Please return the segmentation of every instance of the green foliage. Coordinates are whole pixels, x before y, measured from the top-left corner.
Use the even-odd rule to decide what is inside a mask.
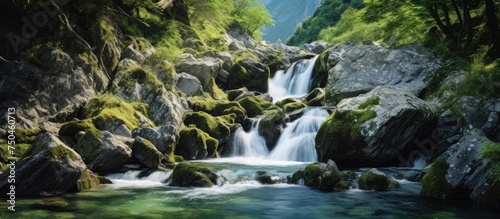
[[[449,167],[447,163],[441,158],[437,158],[431,166],[429,170],[422,179],[422,187],[421,194],[424,196],[429,197],[442,198],[449,194],[452,188],[452,187],[446,179],[445,176]]]
[[[480,156],[481,159],[483,159],[487,158],[493,160],[491,161],[499,162],[500,164],[500,143],[496,143],[490,142],[482,145]]]
[[[260,41],[263,32],[259,31],[267,25],[272,25],[274,22],[271,17],[271,16],[263,4],[258,1],[254,0],[234,0],[234,9],[231,14],[236,18],[236,21],[256,39]]]
[[[324,0],[320,7],[317,9],[312,17],[309,17],[300,24],[298,26],[293,35],[292,35],[287,39],[286,44],[291,45],[299,46],[305,43],[309,43],[316,40],[320,39],[322,38],[318,38],[320,32],[324,29],[331,26],[335,26],[340,19],[342,14],[350,7],[355,9],[359,9],[364,7],[363,0],[353,0],[349,1],[341,0]]]

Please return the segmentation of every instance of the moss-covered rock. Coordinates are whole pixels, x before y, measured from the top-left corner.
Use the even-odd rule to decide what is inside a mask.
[[[294,103],[298,101],[291,97],[288,98],[282,99],[277,101],[276,104],[278,107],[283,108],[286,104],[290,103]]]
[[[175,154],[180,155],[186,160],[202,159],[207,158],[217,157],[218,155],[217,150],[219,141],[205,132],[197,128],[189,127],[190,128],[185,128],[180,131],[180,138],[178,143],[176,147]]]
[[[392,87],[378,87],[365,95],[343,100],[338,105],[333,114],[329,116],[321,126],[315,138],[319,161],[331,159],[342,165],[359,166],[375,166],[400,165],[401,161],[400,157],[407,157],[411,152],[419,149],[415,141],[428,138],[435,126],[437,119],[435,112],[428,104],[404,89]],[[404,130],[399,136],[392,134]]]
[[[163,83],[158,80],[156,76],[151,70],[144,67],[133,67],[117,73],[118,82],[117,86],[126,89],[134,89],[137,84],[142,85],[151,92],[160,92],[163,87]]]
[[[281,110],[277,109],[267,110],[260,118],[260,121],[258,127],[258,133],[263,136],[269,149],[273,149],[278,140],[285,127],[287,118],[285,114]]]
[[[239,96],[244,93],[245,93],[249,92],[247,88],[246,87],[242,87],[244,88],[241,88],[230,90],[226,92],[227,95],[229,100],[232,101],[233,101]]]
[[[73,150],[67,146],[56,137],[49,133],[41,133],[36,138],[32,145],[20,159],[16,162],[16,196],[39,195],[43,192],[51,194],[61,194],[72,190],[75,186],[81,175],[87,168],[79,155]],[[0,175],[0,191],[4,194],[8,193],[11,184],[7,180],[9,173],[5,172]]]
[[[359,179],[358,182],[360,189],[365,190],[384,191],[388,189],[390,185],[391,182],[389,177],[384,174],[384,173],[379,171],[376,169],[371,169],[368,171],[363,173]]]
[[[153,169],[158,169],[159,166],[163,158],[163,156],[161,152],[157,150],[153,144],[149,141],[140,137],[136,137],[134,142],[132,146],[132,154],[136,159],[147,167]],[[174,162],[173,157],[170,161],[170,162]]]
[[[87,119],[88,120],[81,120],[71,121],[63,124],[60,129],[58,135],[63,136],[69,137],[75,139],[77,134],[82,131],[85,132],[89,130],[96,129],[92,121]]]
[[[192,98],[191,107],[194,111],[202,111],[207,113],[213,116],[219,116],[226,115],[231,113],[235,113],[238,118],[244,118],[247,114],[245,109],[238,102],[234,101],[225,101],[217,100],[210,98],[198,97]]]
[[[434,162],[430,167],[429,172],[426,173],[422,179],[422,187],[421,194],[426,197],[445,198],[449,194],[452,189],[451,184],[446,180],[445,176],[447,172],[449,165],[441,158],[437,158]]]
[[[75,190],[77,192],[79,192],[96,187],[100,185],[101,184],[100,181],[99,177],[87,169],[83,171],[80,177],[77,181],[76,183]]]
[[[221,143],[226,141],[229,139],[230,131],[226,125],[207,113],[203,112],[192,112],[194,113],[189,113],[185,115],[184,122],[185,125],[193,125],[203,131],[207,133],[212,137],[218,139]]]
[[[284,113],[289,113],[293,112],[297,110],[303,109],[304,108],[308,106],[303,103],[299,102],[292,102],[294,103],[289,103],[283,106],[283,109]]]
[[[292,182],[298,182],[302,177],[305,185],[310,187],[325,191],[339,191],[344,190],[349,187],[349,183],[343,179],[341,173],[337,168],[336,163],[330,160],[328,164],[324,163],[314,163],[307,165],[304,169],[293,174],[292,178]]]
[[[169,185],[175,186],[198,187],[210,187],[217,184],[218,178],[217,174],[211,170],[205,167],[198,167],[193,164],[185,162],[183,162],[176,165],[173,170],[172,177],[172,183]]]
[[[312,106],[323,106],[325,103],[324,99],[325,97],[325,93],[324,89],[320,88],[315,88],[315,89],[305,96],[304,97],[304,101],[307,105]]]
[[[248,96],[238,101],[242,107],[246,110],[248,116],[250,117],[254,117],[260,114],[265,110],[272,106],[272,103],[264,100],[259,97],[255,96]]]
[[[325,49],[324,51],[320,53],[320,54],[316,60],[314,66],[312,78],[312,88],[316,88],[325,87],[328,81],[328,73],[329,69],[328,62],[329,54],[329,49]],[[331,63],[334,64],[336,63]]]
[[[114,138],[114,136],[108,132],[102,132],[96,129],[91,129],[86,132],[78,141],[74,148],[76,152],[80,154],[83,160],[89,167],[93,171],[100,173],[104,173],[115,170],[119,168],[128,161],[132,154],[131,150],[128,146]]]
[[[245,59],[239,61],[232,66],[230,70],[229,80],[228,85],[228,89],[235,89],[245,87],[252,91],[267,92],[268,88],[268,81],[270,74],[269,67],[252,59]]]

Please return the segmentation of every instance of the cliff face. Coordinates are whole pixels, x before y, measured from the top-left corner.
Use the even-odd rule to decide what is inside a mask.
[[[263,41],[264,40],[272,42],[276,42],[280,40],[284,42],[295,30],[298,24],[303,21],[307,17],[312,15],[318,6],[321,4],[322,0],[310,0],[306,1],[302,0],[292,0],[288,1],[276,0],[269,0],[267,1],[262,1],[266,6],[269,11],[275,22],[273,26],[267,26],[264,31]]]

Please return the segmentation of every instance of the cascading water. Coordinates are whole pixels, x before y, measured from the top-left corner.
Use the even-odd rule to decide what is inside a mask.
[[[311,79],[314,67],[314,64],[318,56],[311,59],[300,60],[294,63],[288,68],[286,72],[282,71],[277,71],[274,77],[270,80],[268,93],[272,96],[275,101],[288,97],[293,96],[300,96],[308,94],[311,90],[312,83]]]
[[[321,125],[329,115],[326,110],[318,108],[305,109],[304,115],[300,118],[293,122],[288,124],[281,135],[273,151],[269,153],[264,138],[257,133],[258,122],[254,122],[250,131],[246,132],[242,129],[238,129],[235,134],[232,145],[233,151],[232,156],[257,157],[264,157],[271,160],[289,161],[312,162],[317,161],[317,156],[315,148],[315,137]],[[314,66],[317,56],[311,59],[294,62],[286,72],[282,71],[278,71],[273,79],[271,79],[269,85],[269,93],[275,101],[288,97],[295,96],[302,96],[308,94],[311,90],[311,79]]]
[[[253,121],[252,126],[249,132],[245,132],[243,128],[238,128],[234,135],[231,154],[232,156],[255,157],[265,157],[269,152],[264,138],[258,134],[258,127],[259,121]]]
[[[307,162],[313,162],[317,161],[317,156],[315,146],[315,137],[321,125],[329,115],[326,110],[318,108],[313,108],[306,111],[302,117],[291,123],[285,129],[281,135],[273,151],[269,154],[268,158],[274,160],[296,161]]]

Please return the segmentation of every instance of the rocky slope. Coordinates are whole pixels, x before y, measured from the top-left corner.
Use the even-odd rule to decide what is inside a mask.
[[[10,76],[1,91],[0,114],[5,118],[10,107],[15,107],[17,122],[15,133],[18,149],[13,157],[6,154],[9,128],[3,119],[0,161],[4,171],[0,176],[0,192],[8,192],[6,163],[15,160],[19,185],[18,195],[58,194],[81,190],[99,185],[101,175],[120,170],[126,164],[138,164],[145,169],[158,170],[173,168],[172,185],[205,187],[219,185],[224,179],[211,170],[181,161],[215,158],[231,154],[231,144],[237,128],[249,129],[253,119],[262,119],[258,129],[265,138],[268,148],[272,149],[287,122],[297,119],[306,107],[325,107],[333,113],[322,125],[315,140],[319,160],[326,163],[314,163],[293,175],[291,181],[297,183],[302,179],[306,185],[325,191],[334,191],[356,188],[371,190],[387,190],[397,186],[389,177],[374,168],[360,176],[337,169],[349,166],[366,167],[380,166],[411,165],[417,156],[427,156],[433,162],[423,173],[421,194],[440,198],[467,200],[488,205],[498,205],[498,170],[500,126],[499,122],[500,100],[469,97],[456,98],[451,104],[440,99],[422,100],[421,95],[434,71],[442,65],[438,58],[426,49],[416,45],[399,48],[388,48],[378,45],[330,45],[321,41],[297,47],[255,41],[238,26],[234,25],[225,32],[219,49],[207,45],[192,33],[186,33],[185,48],[171,61],[153,41],[133,35],[120,35],[120,26],[113,26],[113,37],[99,39],[92,44],[101,49],[80,50],[63,37],[58,47],[45,37],[28,59],[23,55],[0,65],[0,73]],[[312,92],[306,96],[275,101],[268,93],[268,79],[278,70],[285,70],[292,62],[319,55],[314,67]],[[459,76],[444,82],[459,85]],[[265,173],[261,178],[266,181]]]

